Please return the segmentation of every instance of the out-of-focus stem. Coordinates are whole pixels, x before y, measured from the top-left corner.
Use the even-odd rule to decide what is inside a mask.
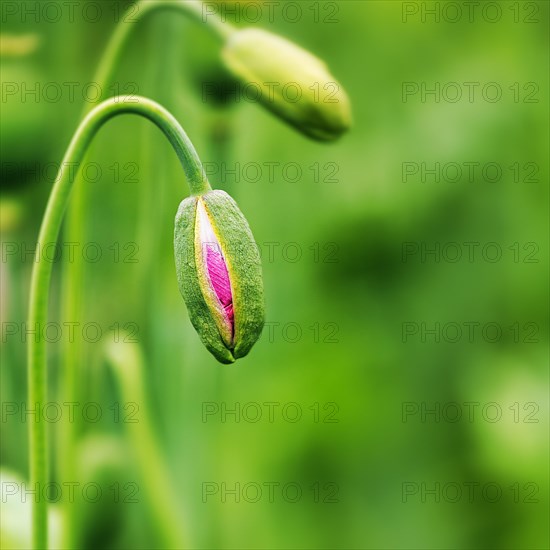
[[[134,422],[125,423],[133,452],[150,506],[150,510],[164,540],[165,547],[173,549],[181,549],[185,547],[185,537],[179,500],[168,475],[168,468],[163,459],[153,425],[143,385],[144,377],[143,357],[139,344],[126,342],[128,336],[122,333],[116,342],[109,342],[107,349],[107,357],[117,380],[123,402],[137,404],[139,408]]]
[[[231,34],[233,28],[230,24],[223,22],[217,14],[213,13],[200,1],[188,0],[141,0],[124,16],[117,26],[105,51],[93,81],[102,86],[109,83],[117,66],[124,48],[136,25],[153,13],[165,11],[174,11],[204,24],[221,38],[225,38]]]

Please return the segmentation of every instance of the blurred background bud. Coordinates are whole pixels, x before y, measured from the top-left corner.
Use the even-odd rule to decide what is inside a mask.
[[[324,141],[336,139],[351,127],[351,110],[349,100],[343,88],[330,73],[325,63],[304,49],[281,37],[263,30],[254,28],[246,28],[235,32],[229,38],[223,50],[223,58],[227,66],[240,80],[257,88],[259,99],[267,108],[309,137]]]

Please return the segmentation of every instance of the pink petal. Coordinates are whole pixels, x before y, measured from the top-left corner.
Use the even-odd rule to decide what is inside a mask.
[[[232,297],[230,281],[225,261],[217,244],[207,243],[205,247],[206,249],[206,263],[211,283],[214,290],[218,298],[223,306],[228,306],[232,304]]]
[[[198,200],[198,216],[200,241],[202,245],[202,254],[209,280],[213,291],[223,308],[226,320],[230,328],[232,337],[234,333],[234,315],[232,295],[230,279],[225,260],[220,245],[216,236],[209,217],[201,200]]]

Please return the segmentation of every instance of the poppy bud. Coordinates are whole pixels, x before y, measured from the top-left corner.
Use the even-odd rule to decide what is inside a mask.
[[[230,71],[243,82],[257,86],[260,92],[259,98],[266,107],[311,138],[326,141],[335,139],[351,127],[351,112],[349,100],[341,85],[334,79],[323,61],[295,44],[281,37],[263,30],[254,28],[247,28],[231,33],[224,47],[223,58]]]
[[[177,276],[180,290],[187,305],[191,321],[207,349],[222,363],[231,363],[247,354],[260,335],[264,321],[263,285],[259,252],[246,220],[233,199],[226,193],[220,190],[213,190],[200,195],[188,197],[181,202],[176,216],[174,245]]]

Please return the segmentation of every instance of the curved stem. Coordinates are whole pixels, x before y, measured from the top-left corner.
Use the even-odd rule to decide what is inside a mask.
[[[117,67],[134,31],[142,21],[155,14],[167,11],[189,17],[212,31],[215,36],[222,40],[228,37],[234,30],[233,26],[225,22],[209,7],[197,0],[138,0],[121,17],[107,45],[93,79],[101,91],[98,101],[108,96],[108,88]],[[83,265],[81,258],[75,257],[72,263],[64,264],[62,276],[65,293],[60,301],[64,319],[80,319],[83,297],[82,293]],[[82,358],[82,348],[80,343],[76,341],[65,345],[63,349],[62,384],[61,390],[65,400],[69,402],[78,402],[78,372],[74,365],[80,365]],[[70,241],[81,242],[85,241],[84,215],[87,202],[87,188],[79,184],[75,188],[67,218],[65,229]],[[74,480],[74,448],[79,426],[76,422],[61,425],[59,461],[59,474],[68,481]],[[64,543],[66,547],[73,547],[72,532],[73,505],[66,498],[63,502],[65,515],[67,520],[64,529]],[[83,111],[83,116],[92,110],[95,104],[87,104]]]
[[[75,178],[72,168],[80,165],[89,145],[100,128],[109,120],[118,115],[130,113],[145,117],[159,127],[175,149],[187,177],[192,194],[199,194],[209,191],[210,187],[197,154],[187,135],[173,116],[161,106],[152,100],[122,96],[105,101],[92,110],[79,126],[65,155],[50,196],[40,230],[32,276],[28,320],[29,326],[36,327],[44,326],[48,318],[49,289],[53,262],[44,261],[40,248],[57,240],[69,197]],[[45,339],[28,339],[28,402],[41,411],[47,400],[47,368]],[[39,417],[37,422],[29,424],[31,485],[38,489],[40,496],[48,480],[48,445],[45,419]],[[47,502],[41,497],[37,502],[33,502],[33,549],[47,549]]]
[[[199,1],[191,0],[141,0],[123,16],[109,42],[95,76],[94,81],[100,85],[102,90],[108,84],[117,65],[123,50],[135,25],[152,13],[167,10],[171,10],[192,18],[204,24],[222,39],[228,37],[234,30],[231,25],[222,21],[218,15],[208,10],[206,5]]]
[[[105,98],[109,83],[133,31],[137,25],[149,16],[162,11],[169,11],[186,16],[204,25],[222,40],[231,35],[235,30],[232,25],[222,20],[218,14],[199,0],[138,0],[122,17],[113,33],[102,57],[93,79],[100,89],[100,100]],[[67,290],[62,306],[66,318],[78,318],[80,310],[80,295],[82,276],[82,263],[77,257],[74,262],[64,268],[64,285]],[[83,242],[83,222],[86,199],[85,189],[81,186],[77,186],[73,199],[73,204],[68,213],[66,229],[72,241]],[[63,436],[66,460],[65,471],[69,471],[76,425],[72,424],[65,428]],[[74,401],[75,387],[74,373],[66,368],[64,393],[68,401]],[[64,350],[68,365],[78,363],[79,345],[74,342]],[[82,116],[88,113],[93,107],[93,103],[85,106]]]

